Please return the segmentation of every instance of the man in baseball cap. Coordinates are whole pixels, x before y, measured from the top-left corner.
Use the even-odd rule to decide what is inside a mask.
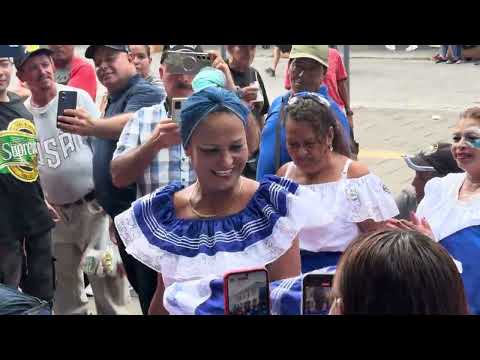
[[[44,54],[50,56],[53,52],[49,49],[47,45],[21,45],[18,50],[17,54],[14,58],[14,63],[17,71],[20,71],[24,63],[29,59],[34,56]]]
[[[162,50],[161,63],[162,64],[164,63],[167,57],[168,53],[173,51],[176,52],[203,52],[203,49],[201,45],[165,45]]]
[[[414,155],[405,155],[404,159],[408,167],[415,171],[415,176],[411,184],[413,188],[405,189],[397,196],[396,200],[400,213],[397,218],[409,220],[411,212],[416,210],[417,206],[424,197],[424,189],[427,182],[433,178],[438,177],[443,177],[451,173],[457,173],[464,172],[458,166],[451,153],[451,144],[439,142],[432,145]]]
[[[290,69],[289,73],[291,85],[291,90],[281,97],[274,100],[270,108],[268,116],[265,121],[265,126],[262,133],[262,137],[260,145],[260,154],[257,169],[257,180],[261,180],[265,175],[274,174],[283,165],[291,160],[286,148],[285,139],[285,129],[281,125],[280,116],[283,108],[291,97],[300,92],[310,92],[315,93],[324,98],[331,104],[330,108],[342,127],[346,146],[350,148],[350,128],[348,120],[345,114],[334,100],[329,96],[327,86],[323,84],[324,79],[328,66],[328,45],[293,45],[290,55],[289,65]]]
[[[94,59],[95,53],[98,48],[105,47],[122,52],[129,53],[129,49],[128,45],[91,45],[86,49],[85,56],[85,57],[90,59]]]

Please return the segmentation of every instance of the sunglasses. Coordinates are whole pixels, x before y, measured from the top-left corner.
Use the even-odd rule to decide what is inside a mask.
[[[314,101],[319,104],[328,108],[331,106],[330,102],[316,93],[308,92],[300,92],[294,96],[289,99],[288,104],[289,107],[295,105],[303,99],[309,99]]]

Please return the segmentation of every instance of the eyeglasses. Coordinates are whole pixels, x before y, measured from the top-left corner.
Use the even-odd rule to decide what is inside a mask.
[[[316,71],[322,69],[322,66],[317,63],[313,60],[309,59],[295,59],[291,62],[290,67],[290,71],[294,74],[296,75],[301,72],[311,72]]]
[[[328,100],[321,96],[315,93],[311,92],[301,92],[296,94],[294,94],[296,95],[289,99],[288,104],[289,107],[295,105],[300,101],[303,99],[309,99],[314,101],[319,104],[328,108],[332,105],[330,103]]]

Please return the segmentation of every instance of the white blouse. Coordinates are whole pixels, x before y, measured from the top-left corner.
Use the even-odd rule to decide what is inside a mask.
[[[300,249],[314,252],[343,252],[351,241],[352,241],[361,233],[357,223],[370,219],[379,222],[387,220],[395,216],[399,213],[396,203],[391,193],[378,176],[370,173],[359,178],[347,178],[348,170],[352,161],[350,159],[346,162],[340,180],[333,182],[300,186],[311,189],[318,197],[315,202],[328,209],[333,220],[327,224],[319,226],[315,223],[315,216],[309,221],[309,225],[299,233]],[[292,169],[292,164],[290,164],[285,175],[287,178]]]
[[[426,218],[430,225],[437,241],[440,241],[446,237],[453,234],[458,231],[471,226],[480,225],[480,197],[475,197],[468,201],[460,201],[458,198],[459,191],[464,182],[466,177],[466,173],[453,173],[441,178],[433,178],[425,185],[425,195],[417,209],[417,216]]]

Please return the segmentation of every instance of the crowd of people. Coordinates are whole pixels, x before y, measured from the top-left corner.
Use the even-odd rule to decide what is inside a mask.
[[[0,196],[5,213],[0,218],[0,283],[51,303],[54,315],[89,314],[85,285],[90,282],[98,315],[127,314],[131,285],[138,296],[142,314],[172,314],[172,304],[185,312],[194,297],[206,297],[196,286],[238,269],[267,268],[271,284],[289,280],[292,284],[305,274],[332,267],[336,268],[331,314],[480,314],[480,272],[476,262],[480,239],[480,108],[468,108],[459,118],[450,143],[438,143],[417,154],[404,156],[407,166],[416,172],[412,185],[395,198],[383,181],[357,159],[358,148],[353,131],[354,124],[344,65],[337,50],[326,45],[275,46],[276,52],[288,53],[287,92],[270,102],[261,75],[253,66],[256,45],[227,45],[228,59],[210,51],[211,64],[194,73],[176,71],[172,57],[205,52],[201,45],[164,45],[157,77],[149,45],[90,45],[84,54],[93,64],[74,54],[74,45],[22,46],[16,57],[0,57]],[[57,114],[58,103],[65,92],[76,92],[77,107]],[[184,98],[180,119],[173,118],[172,99]],[[9,89],[14,66],[20,83],[15,92]],[[107,89],[97,106],[97,80]],[[280,55],[268,73],[274,77]]]

